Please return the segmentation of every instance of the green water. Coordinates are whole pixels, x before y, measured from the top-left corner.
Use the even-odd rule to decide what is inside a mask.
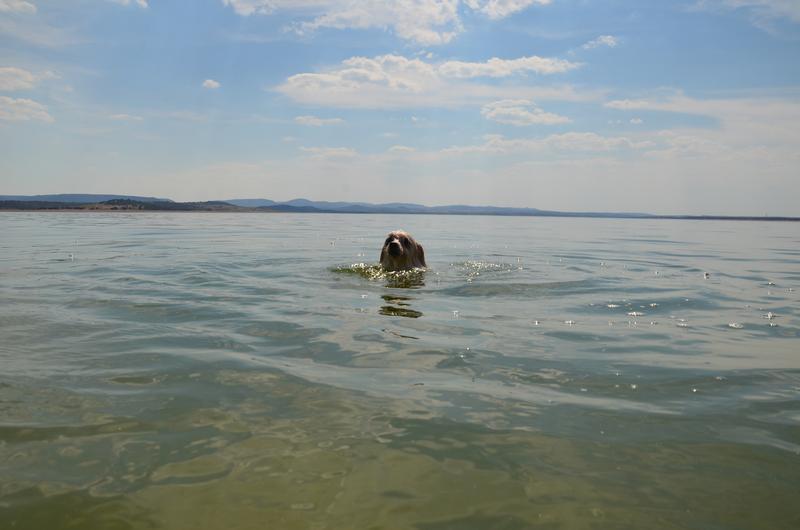
[[[3,213],[0,222],[0,528],[393,529],[441,530],[554,528],[775,529],[800,528],[800,226],[784,223],[360,215]],[[425,245],[429,271],[387,276],[373,267],[386,232],[404,227]]]

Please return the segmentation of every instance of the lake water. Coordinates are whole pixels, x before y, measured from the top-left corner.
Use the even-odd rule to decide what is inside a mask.
[[[510,530],[533,528],[678,529],[800,529],[800,225],[794,223],[363,215],[136,213],[1,213],[0,232],[0,528],[37,529],[60,528]],[[409,279],[364,276],[353,263],[375,264],[386,232],[404,227],[425,245],[429,271]]]

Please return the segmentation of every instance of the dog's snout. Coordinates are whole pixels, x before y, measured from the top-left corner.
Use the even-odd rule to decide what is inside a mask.
[[[401,254],[402,252],[402,247],[400,243],[396,240],[389,242],[388,248],[388,252],[393,256],[397,256]]]

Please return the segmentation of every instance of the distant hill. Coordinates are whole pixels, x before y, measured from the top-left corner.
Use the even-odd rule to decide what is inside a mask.
[[[431,214],[454,215],[495,215],[516,216],[601,217],[624,217],[628,218],[651,217],[651,214],[641,213],[566,212],[542,210],[533,208],[522,208],[483,206],[453,205],[441,206],[428,206],[411,203],[390,203],[376,204],[360,202],[339,202],[313,201],[305,199],[295,199],[283,202],[276,202],[263,199],[225,201],[242,206],[250,206],[269,211],[278,211],[287,212],[291,211],[304,212],[394,214]]]
[[[520,216],[646,219],[741,220],[774,221],[800,221],[800,217],[784,217],[721,216],[709,215],[656,215],[644,213],[620,212],[573,212],[553,211],[528,208],[460,205],[428,206],[411,203],[391,203],[377,204],[361,202],[340,202],[314,201],[300,198],[282,202],[265,199],[233,199],[225,201],[176,202],[169,199],[118,195],[60,194],[54,195],[20,196],[0,195],[0,210],[71,210],[94,211],[190,211],[320,213],[377,214],[399,214]]]
[[[115,199],[99,203],[84,205],[84,209],[115,210],[135,210],[158,211],[250,211],[250,209],[236,206],[223,201],[185,202],[159,201],[151,202],[126,199]]]
[[[276,202],[271,200],[265,199],[232,199],[223,201],[237,206],[252,208],[256,208],[266,206],[271,206],[277,204]]]
[[[51,201],[21,200],[4,200],[0,199],[0,210],[79,210],[83,209],[84,205],[80,203],[60,202]]]
[[[40,202],[56,202],[79,203],[87,204],[90,203],[98,203],[111,200],[124,199],[145,202],[174,202],[170,199],[166,198],[147,197],[128,195],[98,194],[52,194],[50,195],[0,195],[0,201],[17,201]]]
[[[528,208],[519,208],[463,205],[429,206],[411,203],[383,203],[314,201],[301,198],[280,202],[267,199],[233,199],[225,201],[185,202],[175,202],[170,199],[134,196],[83,194],[60,194],[27,196],[0,195],[0,209],[35,210],[73,209],[90,210],[204,211],[250,211],[273,212],[374,214],[406,214],[473,215],[585,217],[653,217],[649,214],[631,213],[560,212]]]
[[[222,201],[190,202],[183,203],[170,201],[140,201],[125,198],[98,202],[82,203],[65,201],[65,202],[33,200],[0,200],[0,210],[68,210],[91,211],[223,211],[227,212],[254,211],[253,209],[236,206]]]

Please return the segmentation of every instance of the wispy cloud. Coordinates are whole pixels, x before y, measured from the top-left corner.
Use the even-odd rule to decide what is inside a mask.
[[[48,71],[40,73],[34,73],[24,69],[15,67],[0,67],[0,91],[9,91],[30,90],[36,87],[42,80],[55,78],[59,77],[55,73]]]
[[[743,10],[764,18],[786,18],[796,23],[800,23],[800,3],[795,0],[698,0],[694,7],[699,9],[716,10]]]
[[[172,111],[159,113],[154,114],[154,117],[187,122],[195,122],[197,123],[210,121],[209,116],[205,114],[191,110],[180,110],[176,111]]]
[[[602,35],[582,45],[582,48],[587,50],[602,47],[616,47],[619,43],[619,39],[611,35]]]
[[[551,3],[551,0],[466,0],[463,2],[472,9],[480,12],[492,19],[499,19],[504,18],[520,11],[522,11],[535,4],[542,5],[547,5]]]
[[[653,108],[656,105],[645,99],[624,99],[620,100],[613,100],[605,103],[604,106],[608,108],[620,110],[629,110]]]
[[[279,0],[275,1],[271,0],[222,0],[223,5],[232,7],[235,12],[242,16],[248,16],[256,14],[265,15],[271,14],[277,9],[284,8],[288,8],[292,6],[292,2]],[[317,2],[296,2],[296,6],[314,7],[321,8],[330,2],[323,1]]]
[[[546,112],[528,100],[501,100],[483,106],[481,113],[487,119],[501,123],[519,126],[542,125],[551,125],[568,123],[572,120],[564,116]]]
[[[388,150],[388,152],[395,153],[411,153],[416,152],[416,149],[412,147],[404,145],[392,145]]]
[[[735,11],[743,13],[755,27],[772,34],[781,35],[780,27],[782,23],[800,24],[800,3],[796,0],[698,0],[691,9],[715,12],[724,12]]]
[[[58,48],[79,43],[85,41],[85,36],[79,35],[74,31],[51,25],[42,16],[28,16],[36,13],[36,7],[28,2],[16,2],[12,0],[0,0],[0,14],[8,14],[8,16],[0,16],[0,34],[35,46],[49,48]],[[28,4],[32,8],[24,8]]]
[[[208,89],[214,90],[220,88],[221,84],[217,81],[212,79],[207,79],[202,83],[202,87]]]
[[[456,154],[481,153],[486,154],[505,155],[515,153],[538,152],[607,152],[625,149],[645,149],[654,147],[655,143],[648,140],[636,141],[626,137],[612,137],[600,135],[592,132],[571,132],[560,134],[556,134],[541,138],[510,138],[500,135],[485,135],[483,144],[462,146],[453,146],[442,151],[443,153]]]
[[[0,96],[0,120],[9,121],[33,121],[54,122],[53,118],[48,112],[45,106],[35,101],[28,99],[16,99],[4,96]]]
[[[791,160],[800,161],[800,137],[797,133],[797,125],[800,121],[800,103],[791,99],[757,98],[705,99],[691,98],[679,91],[667,96],[660,94],[649,98],[616,100],[604,104],[608,108],[623,110],[646,110],[703,116],[714,120],[717,124],[711,128],[662,131],[660,139],[670,145],[657,155],[664,157],[674,157],[687,155],[702,156],[726,154],[727,158],[748,156],[764,166],[784,164]],[[630,123],[635,124],[637,118],[633,118]]]
[[[139,116],[127,114],[114,114],[108,116],[108,119],[115,121],[123,121],[136,122],[143,121],[143,118]]]
[[[119,4],[125,6],[132,5],[136,5],[142,8],[148,8],[148,0],[110,0],[111,2]]]
[[[330,159],[352,158],[358,155],[354,149],[346,147],[300,147],[301,151],[308,153],[315,158]]]
[[[0,0],[0,13],[23,13],[32,14],[37,12],[36,6],[30,2],[22,0]]]
[[[345,120],[338,118],[333,118],[325,119],[314,116],[308,115],[303,116],[298,116],[294,118],[295,123],[306,126],[321,127],[329,125],[336,125],[345,123]]]

